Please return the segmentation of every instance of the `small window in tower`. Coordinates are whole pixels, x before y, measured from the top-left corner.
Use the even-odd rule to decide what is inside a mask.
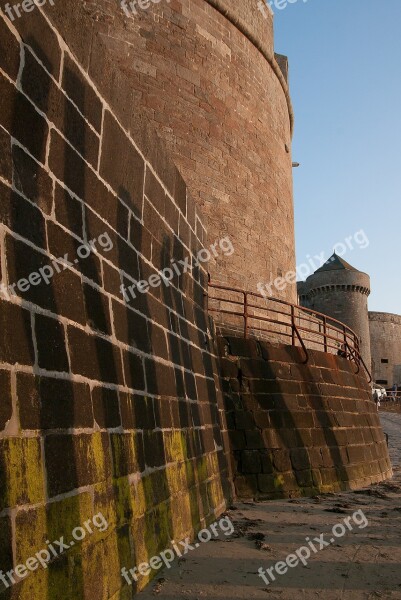
[[[388,385],[388,381],[386,380],[377,380],[376,382],[377,384],[386,385],[386,386]]]
[[[389,363],[389,359],[382,358],[381,361],[382,364],[387,364]]]

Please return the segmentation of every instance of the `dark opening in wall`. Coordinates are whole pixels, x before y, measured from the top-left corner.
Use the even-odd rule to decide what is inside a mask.
[[[389,360],[387,359],[383,359],[382,357],[381,362],[383,364],[388,364],[389,362]]]
[[[388,381],[386,380],[377,380],[376,383],[379,384],[384,385],[388,385]]]

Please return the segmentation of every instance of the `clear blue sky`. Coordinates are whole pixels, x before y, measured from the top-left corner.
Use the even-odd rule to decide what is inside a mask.
[[[290,84],[295,116],[295,130],[292,159],[301,163],[301,167],[294,170],[294,192],[296,223],[297,263],[302,263],[308,255],[318,254],[324,250],[329,257],[335,244],[363,229],[371,244],[363,250],[355,244],[355,249],[344,254],[344,259],[357,268],[370,274],[372,291],[369,301],[370,310],[401,313],[401,31],[401,0],[306,0],[299,0],[283,10],[275,9],[275,51],[288,56],[290,64]]]

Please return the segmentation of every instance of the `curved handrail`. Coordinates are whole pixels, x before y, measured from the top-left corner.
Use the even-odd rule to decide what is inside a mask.
[[[219,314],[222,318],[222,325],[226,328],[238,328],[234,320],[239,318],[243,320],[243,334],[246,339],[250,334],[258,336],[271,335],[291,340],[291,345],[296,346],[298,341],[305,353],[305,363],[309,359],[308,346],[321,347],[325,353],[335,353],[356,363],[358,374],[362,365],[368,376],[369,382],[373,381],[371,375],[361,355],[358,336],[352,329],[340,321],[317,311],[291,303],[285,300],[269,297],[253,292],[220,284],[209,282],[208,305],[209,312]],[[210,290],[216,290],[221,293],[229,292],[228,296],[216,297],[211,294]],[[216,307],[212,306],[213,301],[220,304]],[[238,293],[240,299],[231,296]]]

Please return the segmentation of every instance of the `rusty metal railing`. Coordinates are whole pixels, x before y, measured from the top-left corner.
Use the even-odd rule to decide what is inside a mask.
[[[244,338],[253,337],[272,342],[284,343],[302,347],[305,354],[304,363],[308,362],[309,356],[308,350],[316,350],[339,355],[355,363],[358,373],[362,366],[368,376],[370,383],[372,379],[370,372],[361,356],[359,338],[353,330],[343,323],[331,317],[307,308],[292,304],[284,300],[263,296],[259,294],[210,282],[207,298],[209,312],[213,315],[217,328],[223,333],[236,335],[241,334]]]
[[[386,397],[381,400],[383,401],[401,401],[401,391],[394,392],[394,391],[390,389],[387,389],[386,392],[387,396]]]

